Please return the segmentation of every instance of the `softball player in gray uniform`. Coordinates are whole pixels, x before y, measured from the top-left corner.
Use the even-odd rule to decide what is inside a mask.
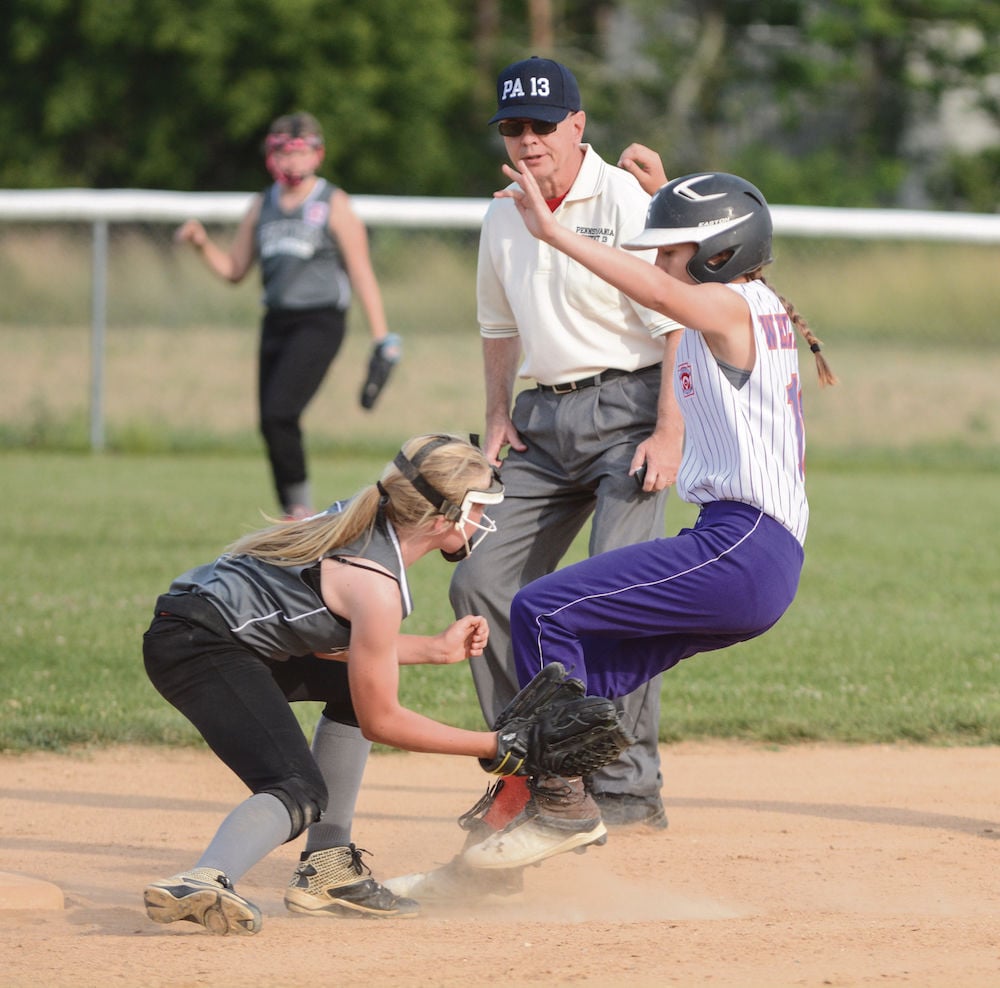
[[[311,915],[411,916],[419,907],[375,882],[350,836],[350,822],[371,740],[405,749],[493,758],[497,751],[497,734],[453,728],[400,706],[397,692],[400,663],[453,663],[481,653],[489,633],[483,617],[463,616],[438,636],[403,636],[399,624],[413,610],[405,568],[431,551],[461,556],[494,527],[483,508],[502,500],[502,487],[482,453],[466,441],[446,435],[411,439],[375,485],[309,519],[281,524],[240,539],[215,561],[180,576],[156,602],[155,615],[142,643],[147,674],[156,688],[195,725],[213,751],[253,793],[229,814],[198,861],[188,870],[148,885],[144,894],[148,914],[155,922],[193,921],[216,933],[257,933],[262,923],[259,909],[235,891],[232,883],[274,848],[309,829],[305,852],[284,896],[289,911]],[[296,700],[324,700],[326,706],[311,749],[289,705]],[[329,806],[332,823],[322,819]]]
[[[764,197],[751,183],[730,174],[702,173],[680,177],[663,186],[651,200],[644,231],[624,247],[658,250],[655,268],[568,231],[552,219],[529,169],[504,169],[520,185],[496,194],[514,201],[532,234],[575,259],[636,300],[678,320],[686,327],[679,346],[673,384],[685,421],[686,446],[676,486],[682,499],[702,505],[696,524],[676,535],[609,551],[542,578],[524,587],[513,600],[511,626],[518,680],[526,684],[542,665],[558,661],[586,684],[589,695],[622,696],[687,657],[757,637],[773,625],[791,604],[799,581],[809,513],[804,484],[805,439],[795,329],[799,328],[816,355],[822,384],[835,381],[819,354],[819,343],[802,320],[763,280],[760,269],[771,260],[771,219]],[[582,780],[531,779],[532,806],[508,828],[465,851],[465,865],[486,869],[519,867],[592,842],[603,835],[599,811],[583,790]]]
[[[253,199],[227,251],[217,247],[198,220],[189,220],[177,230],[176,240],[192,243],[209,269],[228,282],[240,283],[259,259],[262,280],[264,312],[261,327],[258,369],[258,397],[261,433],[265,441],[278,500],[287,518],[301,518],[313,513],[301,424],[302,415],[319,389],[342,344],[346,329],[346,314],[354,292],[361,301],[376,349],[401,346],[398,337],[388,331],[381,295],[371,263],[366,232],[345,191],[316,175],[325,151],[320,123],[309,113],[297,113],[276,118],[265,141],[265,161],[275,183]]]

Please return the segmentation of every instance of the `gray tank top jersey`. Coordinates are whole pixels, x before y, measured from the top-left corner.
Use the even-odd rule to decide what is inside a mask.
[[[286,214],[279,206],[277,183],[264,192],[255,233],[255,245],[261,268],[264,305],[270,309],[299,309],[329,307],[346,310],[351,300],[350,282],[343,263],[339,246],[329,229],[330,201],[336,188],[323,179],[318,179],[309,196],[298,209]]]
[[[212,563],[198,567],[178,577],[170,586],[168,595],[192,594],[210,602],[223,618],[234,637],[265,658],[280,660],[316,652],[346,651],[350,640],[350,624],[325,608],[319,591],[320,561],[304,566],[282,567],[269,564],[250,556],[222,555]],[[412,612],[412,602],[397,537],[391,525],[381,515],[369,541],[365,536],[350,545],[333,550],[328,555],[363,562],[367,560],[383,565],[399,582],[403,618]],[[327,510],[332,513],[342,510],[344,503],[340,501]]]

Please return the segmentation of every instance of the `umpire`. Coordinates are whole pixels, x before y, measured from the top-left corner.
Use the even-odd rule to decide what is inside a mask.
[[[681,459],[684,429],[671,384],[679,325],[638,305],[570,259],[529,235],[512,199],[493,200],[483,221],[478,260],[477,301],[486,383],[485,455],[495,465],[507,447],[502,473],[506,496],[495,512],[496,534],[456,568],[449,594],[456,613],[487,615],[492,632],[485,655],[470,665],[487,722],[491,723],[518,690],[509,635],[509,608],[518,588],[556,569],[578,533],[591,518],[590,555],[664,535],[664,507]],[[511,163],[527,163],[557,219],[568,228],[613,246],[635,238],[642,229],[649,198],[631,175],[607,163],[582,139],[586,120],[574,74],[556,61],[535,57],[507,66],[497,80],[498,109],[494,117]],[[626,724],[640,740],[618,760],[588,780],[606,823],[665,827],[658,748],[660,676],[619,702]],[[514,397],[517,378],[534,381]]]

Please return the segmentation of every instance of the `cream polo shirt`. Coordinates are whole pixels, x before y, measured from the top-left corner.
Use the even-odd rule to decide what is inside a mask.
[[[678,323],[635,303],[586,268],[529,234],[511,199],[494,199],[488,208],[481,231],[477,277],[478,320],[483,338],[520,338],[524,359],[518,375],[552,386],[587,377],[611,368],[633,371],[655,364],[663,359],[663,342],[656,338],[679,327]],[[634,237],[643,229],[649,197],[630,174],[605,162],[590,146],[584,143],[585,155],[579,174],[554,215],[563,226],[606,244],[617,245]],[[634,254],[651,262],[656,257],[653,250]]]

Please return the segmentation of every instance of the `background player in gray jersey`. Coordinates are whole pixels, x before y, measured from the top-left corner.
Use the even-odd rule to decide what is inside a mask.
[[[795,598],[809,513],[804,484],[805,441],[795,329],[800,331],[816,356],[821,384],[836,381],[819,353],[820,345],[803,320],[763,279],[762,268],[771,261],[772,228],[769,210],[760,191],[739,176],[712,172],[683,176],[663,185],[652,198],[643,232],[624,245],[628,250],[656,249],[655,267],[566,229],[552,216],[530,166],[503,169],[516,184],[495,195],[513,201],[532,235],[563,252],[636,300],[683,324],[673,384],[685,421],[685,448],[677,482],[679,496],[702,506],[696,524],[676,535],[612,550],[546,576],[522,588],[512,604],[511,629],[519,682],[528,682],[541,666],[559,661],[595,695],[620,697],[688,657],[756,637],[774,625]],[[530,779],[531,803],[506,829],[465,850],[462,864],[485,871],[515,869],[595,841],[603,834],[599,809],[579,779],[543,776]]]
[[[494,759],[498,752],[497,732],[456,729],[401,706],[397,695],[400,663],[452,663],[482,653],[489,630],[482,616],[463,616],[437,636],[402,635],[400,623],[413,610],[405,569],[430,551],[462,556],[495,527],[483,509],[502,500],[503,489],[483,454],[467,441],[446,435],[412,438],[376,483],[313,518],[280,524],[240,539],[215,561],[179,576],[159,599],[143,647],[146,670],[155,687],[195,725],[213,751],[253,792],[227,816],[193,868],[146,886],[144,897],[148,914],[155,922],[193,921],[216,933],[256,934],[261,925],[260,909],[237,893],[232,884],[271,850],[309,830],[305,851],[284,897],[290,911],[317,916],[408,916],[417,913],[417,903],[397,897],[372,879],[350,834],[354,805],[371,741],[405,749]],[[327,704],[310,747],[289,704],[301,700],[322,700]]]
[[[313,512],[300,422],[303,412],[317,392],[344,340],[347,312],[353,292],[360,299],[373,340],[373,356],[383,369],[383,378],[400,353],[400,338],[388,331],[381,294],[370,259],[366,230],[351,206],[348,195],[316,174],[324,155],[323,135],[317,119],[302,112],[276,118],[265,141],[265,161],[275,183],[253,199],[227,251],[216,245],[198,220],[188,220],[176,231],[176,240],[194,245],[208,269],[229,282],[241,283],[256,261],[260,261],[264,306],[258,364],[259,424],[266,446],[278,500],[286,518],[304,518]]]

